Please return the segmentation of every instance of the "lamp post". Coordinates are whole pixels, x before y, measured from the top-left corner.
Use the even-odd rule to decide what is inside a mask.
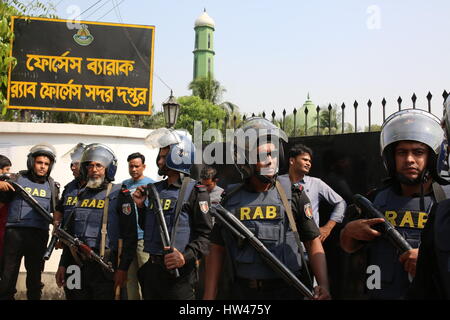
[[[164,113],[165,123],[167,128],[172,128],[175,126],[179,113],[180,106],[179,104],[173,95],[172,89],[171,92],[170,96],[168,100],[162,104]]]

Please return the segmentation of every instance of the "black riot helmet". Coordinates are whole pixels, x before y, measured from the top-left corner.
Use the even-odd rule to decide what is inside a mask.
[[[27,157],[27,168],[30,172],[34,173],[33,167],[34,165],[35,158],[39,156],[45,156],[49,158],[50,160],[50,164],[49,169],[46,176],[50,176],[51,171],[55,162],[56,162],[56,152],[55,148],[51,145],[46,143],[41,143],[36,145],[31,148]]]
[[[114,181],[115,174],[117,170],[117,159],[113,151],[107,146],[103,144],[99,143],[94,143],[89,145],[88,145],[82,155],[80,162],[80,172],[82,180],[87,181],[87,166],[90,162],[94,161],[102,164],[105,168],[105,179],[109,181],[109,182]]]
[[[429,147],[429,157],[427,167],[427,172],[424,172],[425,175],[430,175],[434,181],[443,184],[448,183],[439,175],[442,168],[441,153],[443,152],[444,132],[441,127],[439,119],[434,115],[423,110],[415,109],[406,109],[397,112],[388,117],[382,127],[380,138],[380,146],[382,159],[389,175],[392,178],[396,177],[396,172],[394,155],[395,147],[400,141],[416,141],[424,144]]]
[[[235,131],[233,144],[234,148],[234,163],[243,180],[250,178],[251,176],[255,176],[265,183],[274,183],[278,174],[280,164],[284,161],[283,141],[287,143],[288,139],[285,132],[266,119],[259,117],[251,117],[246,121]],[[267,143],[273,143],[276,149],[271,152],[271,158],[277,158],[277,166],[274,174],[266,175],[264,169],[258,170],[255,164],[268,155],[266,154],[257,152],[258,147]]]

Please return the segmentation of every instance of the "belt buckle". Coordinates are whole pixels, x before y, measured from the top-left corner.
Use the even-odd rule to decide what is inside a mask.
[[[252,289],[259,289],[263,287],[263,281],[261,280],[254,279],[250,279],[248,282],[248,287]]]
[[[152,264],[161,264],[163,261],[162,256],[154,255],[150,255],[150,259]]]

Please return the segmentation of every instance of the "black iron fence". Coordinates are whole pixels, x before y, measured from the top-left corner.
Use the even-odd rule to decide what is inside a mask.
[[[378,112],[381,108],[383,119],[383,123],[389,115],[386,114],[387,99],[383,98],[379,105],[374,103],[369,99],[365,104],[367,109],[363,108],[364,105],[355,100],[351,107],[354,109],[354,118],[353,124],[345,119],[347,106],[344,102],[339,106],[330,104],[325,108],[316,107],[315,110],[309,110],[306,106],[302,111],[304,114],[304,125],[301,126],[297,123],[300,116],[300,111],[294,108],[292,114],[288,114],[285,108],[278,115],[274,109],[270,115],[264,111],[260,113],[252,113],[251,116],[257,116],[261,116],[268,119],[285,131],[292,137],[301,136],[322,135],[341,134],[354,132],[358,132],[358,118],[358,114],[364,111],[367,116],[368,123],[365,132],[378,131],[377,128],[373,131],[372,114],[373,109],[380,107],[374,112]],[[224,119],[209,120],[203,123],[209,128],[236,129],[239,124],[249,118],[250,116],[245,114],[241,116],[233,115],[227,115]],[[427,111],[432,113],[431,107],[433,96],[430,91],[426,96],[427,104]],[[315,124],[308,124],[308,113],[315,112]],[[412,108],[416,108],[417,95],[414,92],[410,99],[411,100]],[[396,101],[399,111],[402,110],[402,105],[404,101],[402,97],[398,97]],[[442,95],[444,102],[449,93],[445,89]],[[442,114],[434,114],[440,118]],[[336,117],[336,112],[341,113]]]

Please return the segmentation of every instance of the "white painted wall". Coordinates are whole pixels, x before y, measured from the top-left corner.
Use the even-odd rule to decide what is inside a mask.
[[[36,144],[43,142],[49,143],[55,147],[57,152],[57,159],[51,175],[57,181],[61,184],[61,193],[64,186],[73,179],[70,169],[70,158],[67,154],[77,143],[82,142],[86,144],[95,143],[104,143],[114,151],[118,160],[118,167],[115,182],[120,183],[124,180],[129,178],[127,158],[130,153],[139,152],[146,156],[146,166],[145,175],[155,180],[161,180],[157,173],[157,168],[155,163],[158,151],[149,149],[144,145],[144,139],[152,130],[120,127],[67,124],[52,124],[8,122],[0,122],[0,153],[8,157],[12,162],[11,173],[26,169],[26,160],[30,148]],[[45,272],[55,272],[58,265],[61,250],[55,250],[50,260],[46,263]],[[22,261],[21,271],[25,271]]]

